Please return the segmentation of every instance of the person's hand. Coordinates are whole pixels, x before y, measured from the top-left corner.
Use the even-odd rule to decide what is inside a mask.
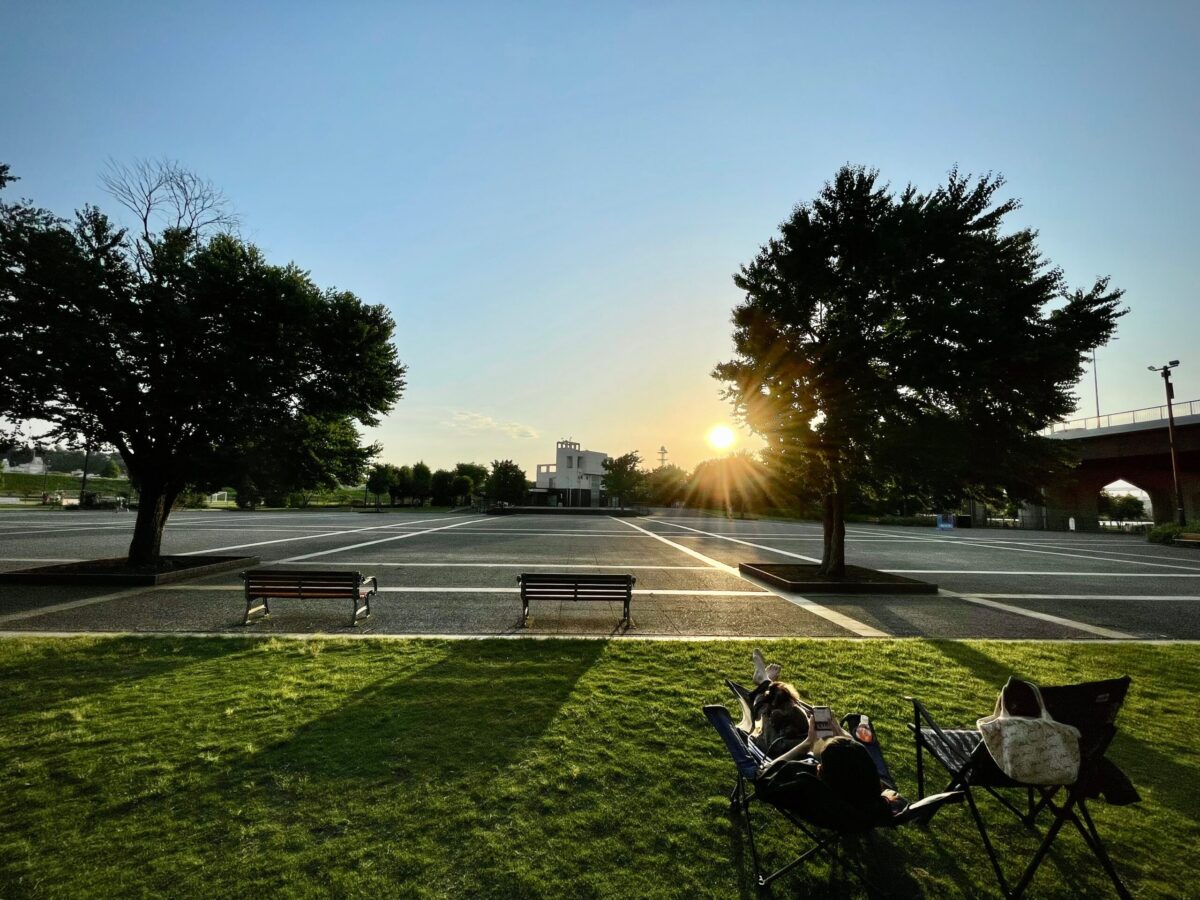
[[[848,737],[850,736],[842,727],[840,723],[835,718],[833,721],[833,735],[836,736]]]
[[[807,740],[812,741],[816,735],[815,721],[812,710],[811,708],[805,707],[802,710],[805,716],[807,725]]]

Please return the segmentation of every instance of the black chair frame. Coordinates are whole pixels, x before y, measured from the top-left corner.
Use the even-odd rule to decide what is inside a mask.
[[[1081,762],[1079,776],[1074,784],[1053,786],[1031,785],[1015,781],[998,769],[978,731],[966,729],[943,729],[919,700],[907,697],[913,706],[914,717],[909,726],[914,735],[918,797],[924,797],[925,781],[923,754],[927,752],[951,775],[945,791],[962,791],[1001,890],[1006,897],[1015,898],[1023,896],[1062,828],[1068,821],[1073,824],[1113,884],[1118,896],[1126,900],[1131,896],[1118,875],[1087,807],[1086,786],[1097,771],[1116,733],[1116,728],[1110,724],[1089,740],[1081,741]],[[975,788],[982,788],[1029,828],[1036,830],[1038,817],[1048,811],[1053,817],[1037,849],[1014,886],[1010,887],[990,837],[974,793]],[[1025,791],[1024,809],[1002,794],[1003,789]],[[1065,800],[1058,799],[1065,791]]]
[[[964,795],[957,791],[933,795],[911,804],[887,821],[858,824],[840,828],[817,825],[805,819],[799,812],[774,805],[758,796],[754,785],[761,767],[771,760],[758,747],[751,737],[755,721],[751,710],[752,692],[728,680],[727,684],[742,707],[741,721],[735,724],[727,709],[720,705],[704,707],[705,715],[723,739],[736,767],[737,779],[729,798],[731,809],[739,814],[743,822],[757,886],[761,891],[817,855],[824,855],[833,864],[841,863],[871,891],[880,892],[879,886],[872,883],[858,859],[845,848],[848,842],[855,841],[877,828],[889,828],[927,821],[934,811],[947,802],[958,802]],[[811,845],[789,862],[769,872],[764,870],[756,839],[752,816],[755,800],[776,810],[811,841]],[[847,715],[843,723],[853,718]]]

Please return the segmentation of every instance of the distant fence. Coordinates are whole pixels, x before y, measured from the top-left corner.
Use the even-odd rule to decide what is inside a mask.
[[[1090,430],[1125,425],[1162,421],[1166,421],[1168,417],[1167,405],[1143,408],[1098,416],[1079,418],[1064,422],[1055,423],[1040,433],[1047,435],[1076,430]],[[1200,399],[1173,403],[1173,412],[1176,418],[1193,415],[1200,415]]]

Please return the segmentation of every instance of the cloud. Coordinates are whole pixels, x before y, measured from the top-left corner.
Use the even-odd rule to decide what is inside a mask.
[[[498,432],[513,438],[536,438],[540,435],[536,430],[528,426],[513,422],[503,422],[481,413],[466,411],[455,411],[449,421],[443,422],[446,426],[473,433],[492,432]]]

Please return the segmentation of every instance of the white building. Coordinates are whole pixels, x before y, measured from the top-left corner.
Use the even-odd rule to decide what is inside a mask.
[[[0,472],[6,471],[7,472],[39,475],[47,473],[47,467],[43,458],[35,455],[30,462],[13,466],[9,466],[6,459],[0,459]]]
[[[582,449],[579,443],[560,439],[556,446],[556,459],[554,463],[538,464],[536,472],[536,482],[532,492],[534,505],[600,506],[605,471],[603,465],[610,458],[607,453]]]

